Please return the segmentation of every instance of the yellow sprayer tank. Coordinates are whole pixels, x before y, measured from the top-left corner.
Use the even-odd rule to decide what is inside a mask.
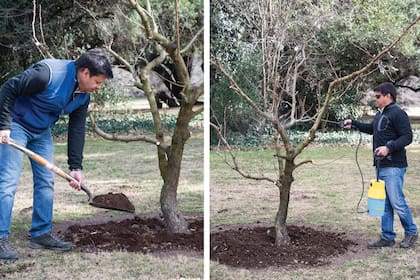
[[[372,180],[370,184],[370,187],[368,191],[368,214],[372,216],[383,216],[385,207],[386,192],[385,189],[385,182],[382,180]]]

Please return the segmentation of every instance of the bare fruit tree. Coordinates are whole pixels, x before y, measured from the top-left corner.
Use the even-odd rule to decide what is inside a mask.
[[[145,1],[145,7],[141,6],[136,0],[127,0],[139,16],[141,20],[141,28],[138,32],[144,32],[147,39],[153,46],[158,55],[149,61],[141,57],[142,62],[146,61],[146,65],[137,71],[135,67],[140,61],[131,61],[121,56],[112,49],[112,45],[108,45],[109,52],[118,60],[126,66],[136,79],[135,86],[145,92],[149,103],[155,129],[155,138],[142,135],[120,135],[105,133],[96,125],[93,112],[89,113],[93,128],[99,135],[106,139],[116,141],[143,141],[156,146],[160,173],[163,181],[160,197],[161,208],[167,227],[167,231],[179,233],[189,233],[188,226],[180,210],[177,199],[177,192],[185,143],[190,137],[189,124],[192,119],[203,111],[203,106],[194,107],[204,90],[203,82],[192,81],[190,74],[182,56],[201,36],[203,28],[193,37],[191,41],[184,44],[179,33],[178,1],[175,0],[174,34],[164,35],[160,32],[149,1]],[[180,106],[175,128],[170,138],[166,135],[155,98],[155,93],[151,84],[151,72],[153,68],[164,62],[168,57],[174,65],[174,69],[177,79],[177,83],[182,86]]]
[[[379,53],[373,56],[365,66],[354,72],[344,76],[335,75],[335,79],[329,82],[325,94],[319,93],[315,102],[309,101],[304,93],[297,91],[297,84],[302,75],[308,68],[308,60],[309,56],[306,52],[306,43],[298,44],[288,50],[289,54],[284,52],[284,35],[287,31],[287,15],[283,12],[291,7],[285,7],[288,1],[257,1],[259,16],[258,29],[260,33],[260,49],[262,53],[262,80],[260,84],[256,85],[263,101],[259,103],[254,102],[240,86],[233,76],[221,62],[218,58],[212,58],[211,64],[228,79],[232,91],[242,98],[262,119],[271,124],[275,131],[273,140],[277,166],[277,178],[272,178],[265,176],[255,176],[241,169],[232,149],[224,136],[222,129],[219,125],[211,123],[217,134],[230,156],[230,161],[225,156],[225,162],[243,177],[255,180],[263,180],[273,183],[279,190],[279,203],[275,221],[275,245],[287,244],[290,240],[286,227],[291,187],[294,180],[293,174],[297,168],[312,161],[305,161],[297,162],[298,155],[314,140],[316,132],[320,125],[332,100],[344,94],[347,86],[376,66],[379,59],[391,50],[412,27],[420,21],[420,17],[409,24],[394,41]],[[309,129],[307,135],[303,141],[297,144],[293,144],[287,133],[288,129],[302,122],[309,122],[313,123]]]

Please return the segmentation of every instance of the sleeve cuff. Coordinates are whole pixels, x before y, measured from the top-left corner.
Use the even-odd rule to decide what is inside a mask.
[[[80,167],[70,167],[70,169],[69,167],[70,171],[82,171],[82,168]]]

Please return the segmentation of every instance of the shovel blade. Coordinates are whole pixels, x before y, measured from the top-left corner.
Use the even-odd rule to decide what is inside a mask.
[[[89,203],[90,205],[95,207],[115,210],[128,212],[133,213],[135,212],[135,207],[123,193],[115,193],[109,192],[111,193],[95,196]]]

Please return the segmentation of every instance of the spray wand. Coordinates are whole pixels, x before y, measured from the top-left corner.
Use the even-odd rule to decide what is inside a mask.
[[[363,173],[358,160],[358,155],[360,147],[362,140],[362,134],[358,129],[359,135],[359,140],[356,148],[355,155],[355,161],[361,177],[362,191],[358,202],[356,208],[356,213],[367,213],[372,216],[382,216],[384,212],[386,194],[384,181],[379,179],[379,174],[380,162],[384,157],[374,154],[374,159],[376,163],[376,180],[372,180],[370,183],[370,186],[368,190],[368,211],[359,211],[361,201],[364,195],[364,190],[365,182]],[[337,125],[341,128],[343,128],[349,124],[344,121],[332,121],[323,119],[324,122],[331,123]],[[352,128],[357,129],[356,127],[352,125]]]
[[[379,175],[380,161],[384,159],[384,156],[379,156],[374,153],[374,159],[376,163],[376,180],[371,180],[369,189],[368,190],[368,211],[359,211],[360,204],[362,199],[364,195],[364,187],[365,183],[364,176],[359,163],[358,158],[358,154],[359,150],[362,140],[362,134],[358,129],[359,135],[359,140],[356,148],[355,155],[355,161],[361,177],[362,190],[361,195],[356,207],[356,213],[367,213],[372,216],[383,216],[385,207],[386,192],[385,189],[385,182],[379,179]],[[351,124],[341,121],[334,121],[323,119],[321,120],[328,123],[334,124],[342,128],[343,128]],[[351,125],[352,128],[357,129],[355,126]]]
[[[356,212],[361,214],[365,213],[369,212],[367,210],[363,211],[359,210],[361,201],[362,201],[364,195],[365,189],[365,181],[363,173],[359,163],[358,157],[359,151],[362,141],[362,135],[360,131],[354,126],[352,124],[352,128],[356,129],[359,133],[359,137],[357,146],[355,150],[355,160],[361,179],[361,181],[362,191],[356,207]],[[328,123],[334,124],[338,126],[342,129],[349,124],[344,121],[334,121],[323,119],[321,120]],[[378,170],[377,175],[377,180],[379,176]]]

